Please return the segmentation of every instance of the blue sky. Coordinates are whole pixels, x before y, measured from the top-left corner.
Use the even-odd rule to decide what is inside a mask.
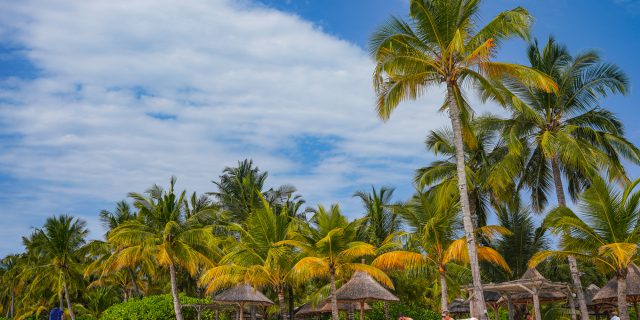
[[[149,0],[131,1],[0,0],[0,190],[0,217],[5,224],[0,237],[0,254],[20,250],[20,238],[50,215],[68,213],[87,219],[95,237],[103,233],[95,217],[100,210],[110,208],[130,191],[142,191],[153,183],[166,184],[170,175],[177,175],[180,188],[201,192],[211,191],[222,168],[249,157],[270,174],[270,185],[294,184],[310,204],[339,202],[347,214],[355,218],[361,211],[351,193],[376,185],[396,186],[398,201],[410,196],[412,170],[434,159],[425,152],[422,144],[426,131],[447,125],[447,119],[436,111],[442,92],[435,92],[414,103],[407,103],[385,124],[375,118],[370,78],[372,63],[366,53],[367,38],[373,29],[392,14],[402,16],[407,12],[407,0],[281,0],[205,1]],[[490,0],[483,5],[482,16],[485,20],[505,9],[523,5],[535,16],[534,36],[544,40],[551,34],[574,52],[595,48],[609,61],[619,64],[632,78],[632,92],[626,97],[614,97],[603,103],[623,119],[630,139],[640,145],[640,128],[634,123],[640,113],[636,82],[640,79],[639,43],[635,41],[640,31],[640,2],[633,0],[562,0],[548,1]],[[500,59],[525,63],[523,41],[507,42],[500,53]],[[477,104],[479,112],[495,108]],[[640,175],[638,168],[629,168],[632,176]]]

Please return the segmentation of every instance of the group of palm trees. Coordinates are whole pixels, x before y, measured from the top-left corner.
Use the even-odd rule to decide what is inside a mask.
[[[77,312],[97,318],[109,305],[132,298],[171,292],[176,319],[183,320],[180,292],[203,298],[240,283],[248,283],[272,296],[278,308],[271,311],[283,319],[291,318],[296,304],[329,300],[333,319],[338,320],[338,305],[334,291],[356,271],[365,271],[405,300],[436,310],[447,310],[452,297],[460,295],[464,286],[470,289],[471,315],[483,320],[488,318],[481,283],[514,279],[536,265],[549,278],[570,282],[577,297],[581,320],[589,319],[582,287],[585,281],[601,284],[612,275],[618,279],[618,306],[621,319],[629,320],[624,287],[627,268],[638,259],[640,236],[640,195],[623,166],[640,164],[640,151],[625,138],[622,121],[600,105],[605,97],[629,91],[629,79],[616,65],[604,62],[595,51],[573,54],[551,38],[543,45],[532,40],[527,52],[529,66],[494,61],[501,41],[516,37],[527,39],[533,18],[522,7],[501,13],[484,26],[478,24],[479,0],[411,0],[407,20],[392,18],[371,36],[371,53],[376,63],[373,79],[379,116],[386,121],[398,105],[435,90],[446,92],[442,109],[450,114],[451,126],[427,133],[426,148],[439,159],[415,171],[415,194],[404,202],[393,198],[394,188],[382,187],[354,193],[363,205],[362,219],[349,220],[336,205],[305,208],[305,202],[292,186],[266,189],[267,174],[247,159],[223,171],[210,193],[199,195],[176,190],[173,177],[167,189],[155,185],[143,193],[129,193],[129,201],[117,202],[115,211],[101,211],[100,218],[107,230],[103,240],[88,241],[85,221],[65,215],[52,217],[23,239],[25,252],[5,257],[0,266],[0,303],[8,318],[25,318],[42,313],[55,305],[65,309],[72,320]],[[475,115],[466,95],[473,93],[504,108],[501,117],[493,114]],[[568,206],[566,192],[575,206]]]

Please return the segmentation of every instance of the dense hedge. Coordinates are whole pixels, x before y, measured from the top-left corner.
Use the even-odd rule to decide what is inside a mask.
[[[397,319],[400,314],[411,318],[415,320],[441,320],[441,315],[421,305],[409,303],[388,303],[389,315],[390,313],[390,319]],[[384,309],[384,303],[374,303],[371,310],[366,313],[366,318],[369,320],[385,320]]]
[[[117,304],[112,306],[103,313],[101,320],[170,320],[175,319],[175,313],[173,307],[172,298],[169,293],[164,295],[149,296],[141,299],[133,299],[123,303]],[[196,319],[196,312],[194,308],[183,308],[183,313],[186,319]],[[197,303],[202,300],[181,295],[180,299],[183,304],[192,304]],[[210,311],[204,311],[201,320],[210,320],[214,319],[214,314]]]

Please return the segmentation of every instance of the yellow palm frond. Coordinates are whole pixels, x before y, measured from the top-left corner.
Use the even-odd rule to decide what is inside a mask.
[[[629,243],[612,243],[599,247],[598,252],[603,258],[609,260],[615,265],[617,269],[621,270],[625,270],[632,262],[638,251],[638,247],[637,244]]]
[[[478,260],[488,262],[500,267],[507,272],[512,272],[508,264],[504,259],[499,252],[492,248],[484,246],[478,246],[477,249]]]
[[[376,253],[376,249],[373,245],[363,242],[351,242],[348,248],[340,252],[338,256],[341,260],[346,261],[350,261],[356,258],[367,256],[374,256]]]
[[[488,226],[483,226],[476,229],[477,234],[489,240],[489,241],[493,240],[498,236],[500,236],[511,235],[511,231],[508,229],[504,227],[496,225],[486,225]]]
[[[393,251],[391,252],[385,253],[379,256],[372,262],[372,266],[384,270],[393,270],[391,269],[400,270],[409,269],[418,266],[424,265],[426,262],[424,258],[421,254],[415,252],[403,251]]]
[[[466,238],[462,238],[452,242],[445,252],[443,260],[443,265],[454,261],[465,264],[469,264],[469,256],[468,254]],[[479,260],[489,262],[498,266],[510,272],[510,268],[502,256],[493,248],[482,246],[476,246],[477,255]]]
[[[486,61],[478,64],[478,68],[481,73],[491,78],[498,79],[505,77],[515,79],[528,86],[541,89],[547,92],[557,92],[558,86],[556,82],[547,75],[532,68],[516,64]]]
[[[316,257],[304,257],[294,265],[291,274],[293,280],[302,282],[314,278],[325,278],[329,276],[329,265],[327,259],[320,258]]]

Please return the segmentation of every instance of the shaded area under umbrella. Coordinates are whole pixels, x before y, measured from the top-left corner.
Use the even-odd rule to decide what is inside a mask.
[[[213,301],[222,304],[232,304],[238,306],[239,320],[243,320],[244,312],[244,305],[250,305],[267,306],[275,304],[263,294],[247,284],[241,284],[224,291],[214,297]]]
[[[367,301],[399,301],[399,299],[375,280],[368,274],[362,271],[356,271],[350,280],[336,291],[336,300],[343,302],[360,302],[360,319],[364,320],[364,306]]]

